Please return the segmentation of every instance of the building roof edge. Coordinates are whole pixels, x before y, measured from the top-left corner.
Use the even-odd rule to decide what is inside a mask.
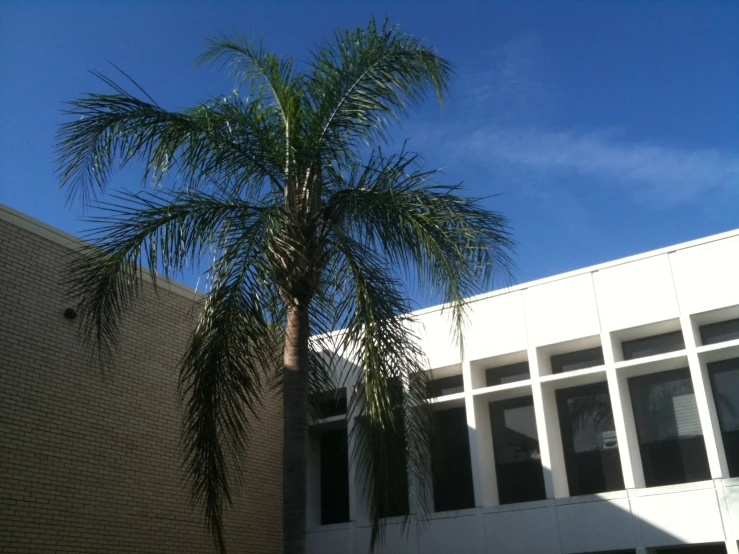
[[[56,243],[73,250],[81,248],[89,244],[84,240],[10,207],[0,202],[0,219],[38,236]],[[196,290],[174,280],[167,281],[163,276],[158,276],[157,287],[196,301],[199,294]],[[151,271],[144,270],[145,275],[151,280]]]
[[[522,283],[480,294],[466,299],[469,304],[497,296],[519,291],[557,281],[637,261],[728,239],[739,238],[739,228],[728,231],[621,258]],[[6,205],[0,203],[0,219],[8,222],[35,234],[69,248],[78,248],[87,244],[84,240],[61,230]],[[171,291],[190,298],[195,298],[200,294],[196,290],[176,281],[169,281],[167,288]],[[448,306],[441,304],[413,311],[408,315],[422,315],[444,310]]]

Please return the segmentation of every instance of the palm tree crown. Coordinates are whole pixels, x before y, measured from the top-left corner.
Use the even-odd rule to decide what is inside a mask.
[[[406,279],[441,294],[451,313],[460,344],[466,297],[489,285],[497,269],[509,270],[511,241],[505,218],[484,208],[479,200],[461,196],[457,187],[438,184],[438,171],[424,169],[417,157],[404,149],[390,156],[380,151],[392,124],[433,90],[440,100],[446,92],[452,67],[430,47],[386,22],[379,26],[372,19],[366,27],[339,32],[313,49],[309,61],[298,68],[292,58],[283,59],[240,37],[220,36],[210,41],[198,62],[225,66],[238,80],[237,92],[176,113],[162,108],[140,89],[141,99],[101,74],[97,74],[113,91],[108,94],[88,94],[69,103],[70,121],[60,127],[57,143],[60,180],[71,196],[89,202],[104,192],[113,170],[136,162],[143,166],[143,179],[157,185],[152,192],[119,192],[103,203],[85,253],[73,262],[71,292],[80,302],[81,336],[105,359],[113,354],[120,321],[143,290],[142,266],[169,278],[205,262],[209,281],[180,369],[185,467],[194,501],[200,506],[220,552],[225,552],[222,514],[229,503],[232,477],[247,455],[249,424],[271,385],[281,386],[284,406],[283,531],[285,552],[304,552],[309,411],[310,393],[335,387],[333,370],[340,359],[354,361],[346,377],[353,387],[348,417],[357,422],[352,456],[363,478],[373,520],[372,544],[382,531],[379,521],[398,501],[394,479],[409,480],[412,511],[422,512],[429,470],[430,416],[427,408],[423,357],[411,332]]]

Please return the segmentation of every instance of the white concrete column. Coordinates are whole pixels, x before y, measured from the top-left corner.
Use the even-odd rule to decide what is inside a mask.
[[[614,365],[615,361],[613,341],[609,333],[605,332],[600,334],[606,369],[607,380],[619,450],[625,489],[641,488],[645,486],[642,464],[628,385],[627,380],[618,376]]]
[[[695,330],[688,315],[683,315],[680,320],[684,336],[686,349],[699,417],[704,437],[710,472],[713,479],[725,478],[729,477],[728,466],[722,440],[720,426],[712,393],[707,368],[699,359],[696,349],[697,344]]]
[[[492,435],[488,402],[480,398],[476,400],[468,395],[466,404],[472,473],[476,506],[491,506],[498,505],[499,501]]]
[[[725,538],[725,542],[727,554],[739,554],[739,550],[734,532],[727,500],[726,497],[726,491],[722,479],[718,479],[713,481],[715,487],[723,524]]]
[[[472,394],[474,380],[472,375],[470,362],[464,361],[462,365],[465,394],[465,402],[472,474],[475,499],[475,506],[493,506],[499,503],[493,446],[488,402],[482,398],[475,399]]]
[[[569,490],[566,473],[560,428],[555,395],[553,390],[543,389],[539,380],[540,376],[538,354],[535,348],[529,348],[528,354],[532,385],[532,392],[544,479],[546,494],[547,498],[561,498],[569,496]]]

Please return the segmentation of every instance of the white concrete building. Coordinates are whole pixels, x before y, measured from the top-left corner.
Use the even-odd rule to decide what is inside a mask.
[[[430,521],[416,533],[402,534],[399,520],[390,519],[382,553],[449,553],[722,552],[738,554],[739,529],[739,230],[489,293],[474,299],[463,359],[453,343],[447,317],[434,308],[419,312],[424,325],[423,342],[433,380],[437,380],[435,406],[454,444],[450,444],[451,469],[434,486],[435,508]],[[337,459],[346,419],[340,415],[315,424],[315,440],[323,445],[311,463],[309,553],[366,553],[370,527],[352,468],[343,469]],[[328,494],[344,496],[337,504]]]

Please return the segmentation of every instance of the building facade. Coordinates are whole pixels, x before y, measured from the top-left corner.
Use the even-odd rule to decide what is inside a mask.
[[[453,341],[446,315],[436,308],[420,311],[418,333],[428,358],[432,399],[441,448],[432,461],[435,473],[429,521],[403,529],[402,517],[387,519],[382,553],[510,553],[679,552],[739,554],[739,236],[736,231],[506,289],[472,299],[463,358]],[[175,284],[154,294],[151,289],[124,324],[117,365],[103,374],[79,347],[74,322],[65,318],[64,268],[79,240],[0,205],[0,550],[4,552],[212,552],[212,543],[183,486],[179,457],[179,414],[176,401],[177,363],[191,329],[194,292]],[[309,483],[309,553],[366,553],[370,534],[369,514],[348,455],[351,448],[345,402],[337,402],[334,415],[313,423]],[[246,476],[227,518],[227,536],[232,552],[277,552],[281,550],[281,408],[278,397],[269,400],[252,438]]]
[[[135,311],[124,321],[119,351],[113,367],[102,370],[83,351],[76,337],[77,323],[64,317],[70,306],[64,283],[66,263],[79,245],[79,240],[0,204],[0,553],[214,553],[213,542],[197,509],[191,507],[180,464],[180,412],[177,405],[177,365],[191,330],[195,292],[179,285],[161,285],[157,294],[147,289]],[[281,553],[281,406],[278,396],[265,403],[262,421],[255,424],[243,486],[238,490],[226,521],[226,538],[232,552]]]
[[[463,355],[454,343],[446,315],[435,309],[419,311],[420,333],[429,362],[430,387],[440,442],[446,446],[434,454],[433,504],[429,521],[402,531],[402,518],[388,519],[381,553],[534,553],[647,552],[738,553],[739,525],[739,230],[517,286],[473,299]],[[314,446],[309,478],[309,553],[366,552],[370,531],[366,505],[346,452],[351,452],[351,422],[340,412],[313,424]]]

